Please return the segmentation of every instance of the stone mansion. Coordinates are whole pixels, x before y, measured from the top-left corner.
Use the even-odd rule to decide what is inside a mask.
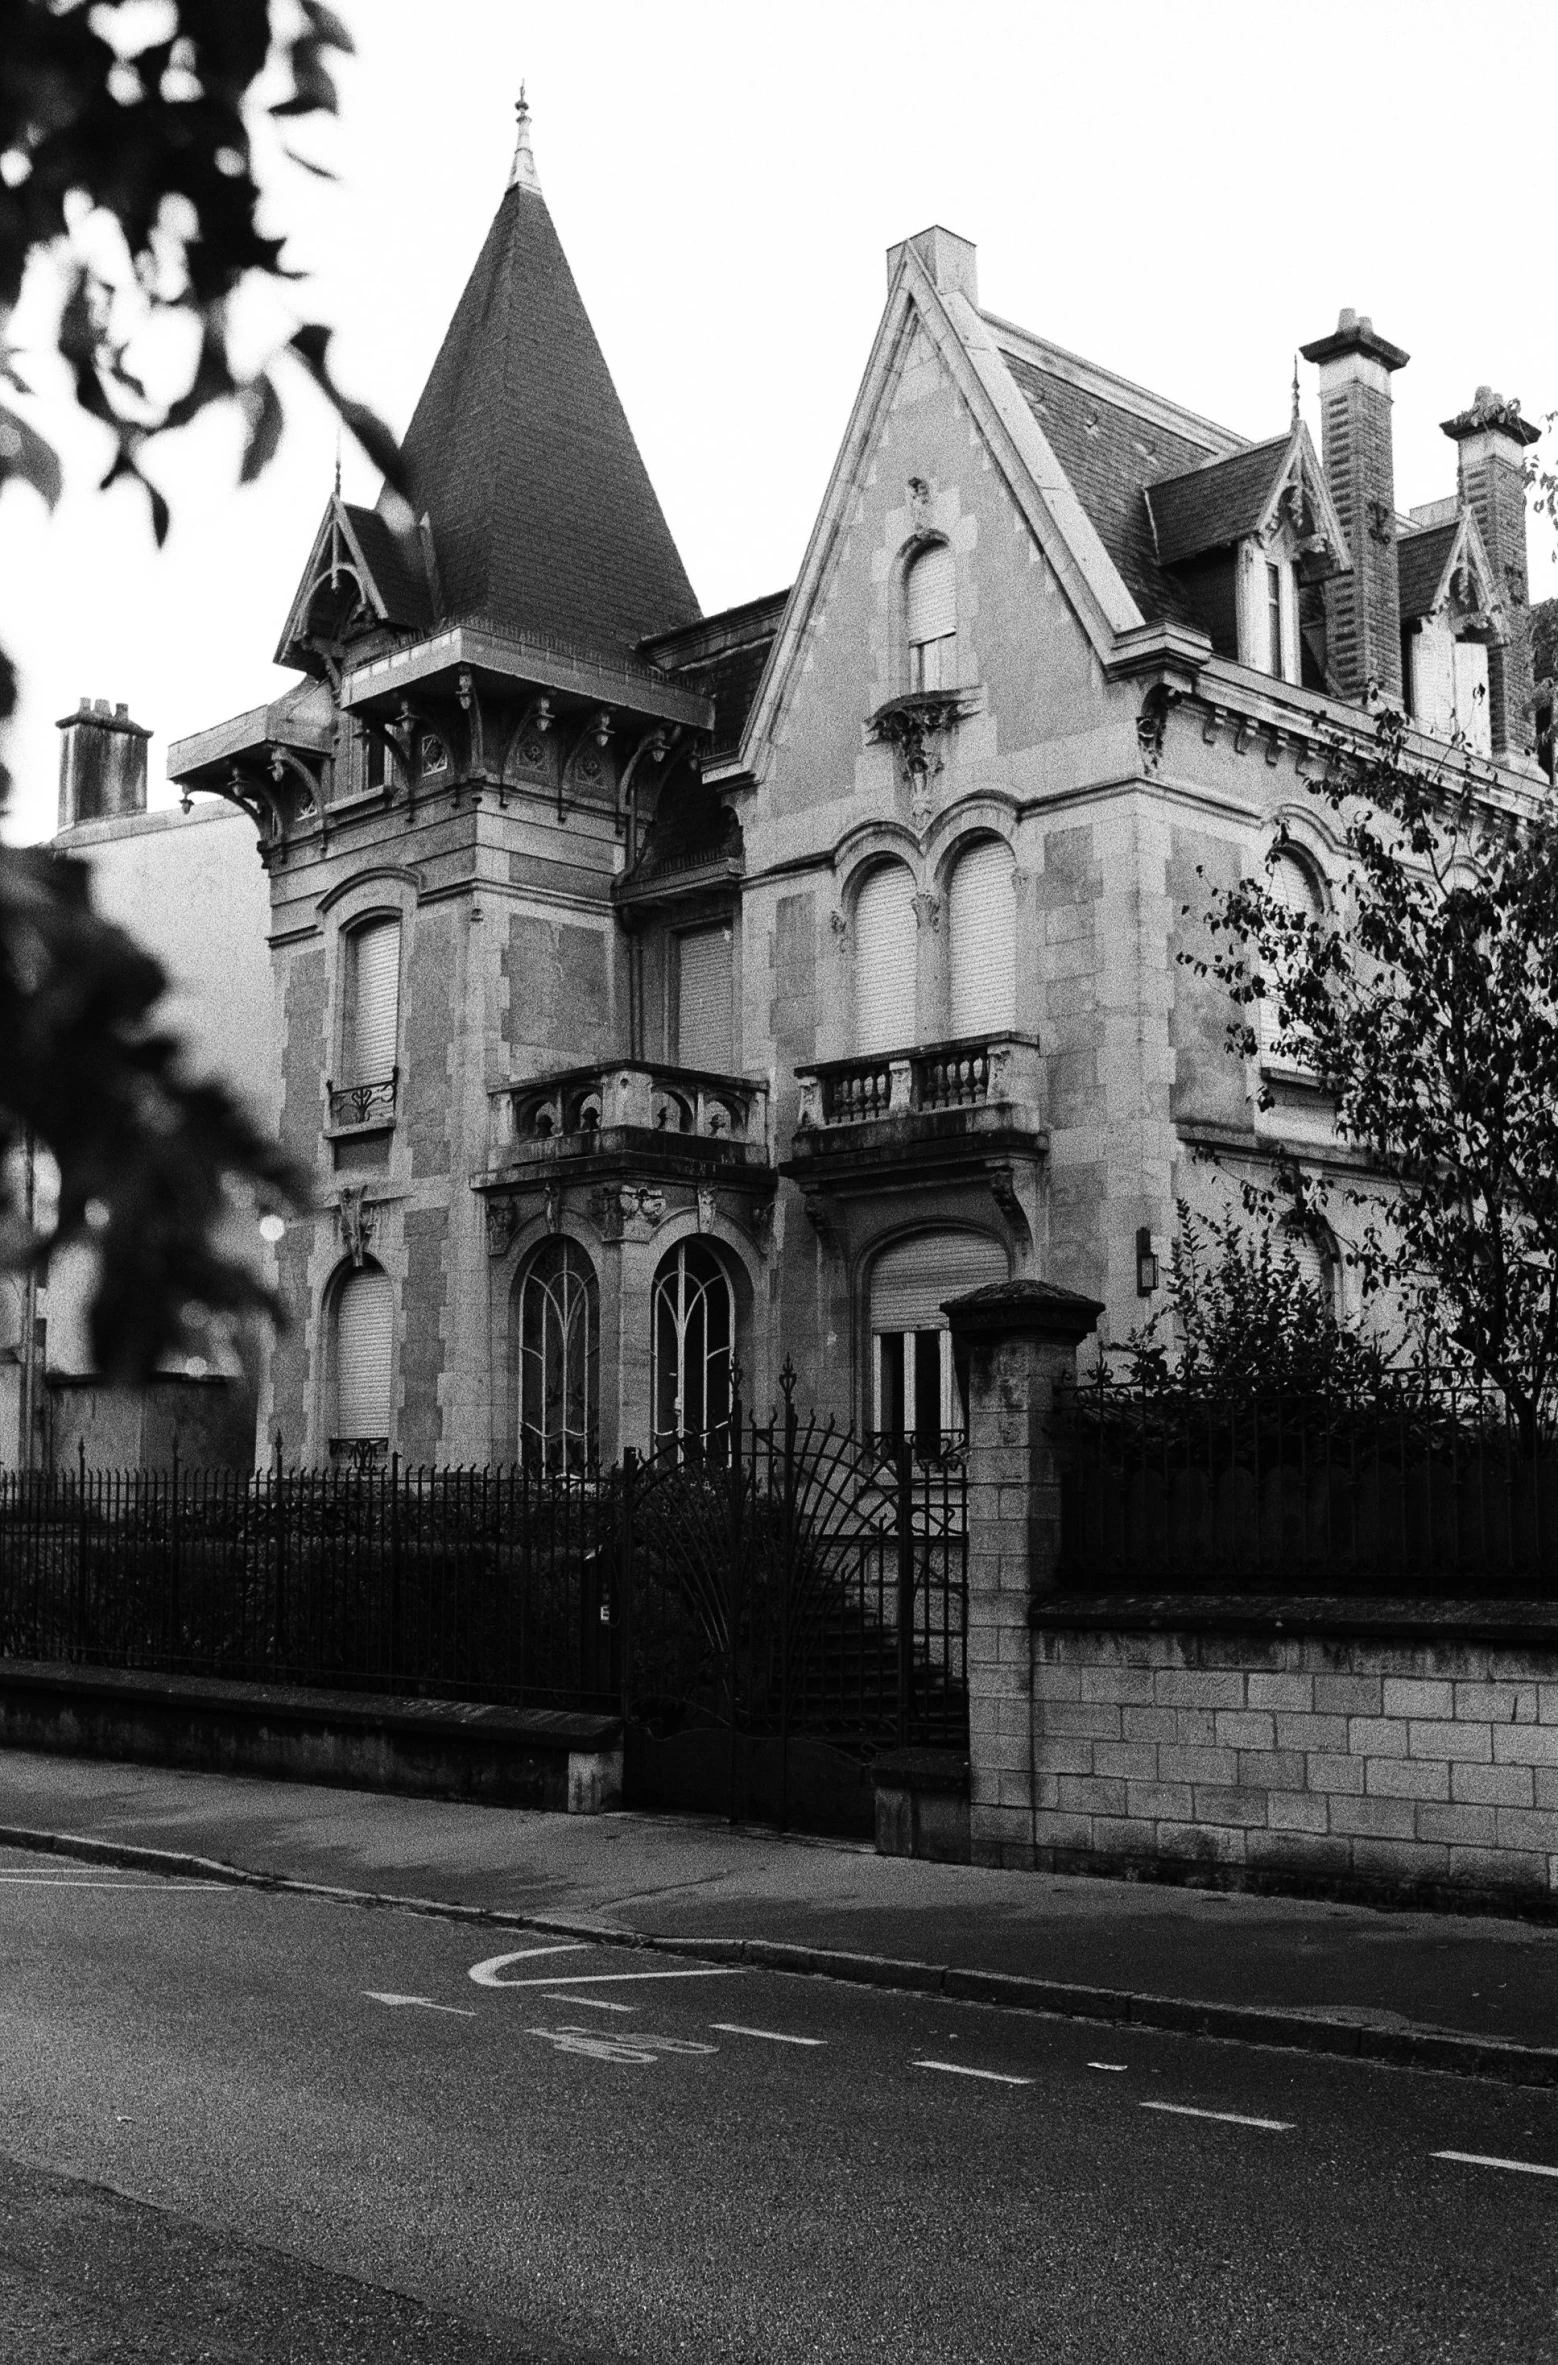
[[[747,1403],[766,1411],[789,1355],[802,1402],[867,1429],[945,1431],[962,1417],[942,1301],[998,1277],[1037,1275],[1103,1298],[1116,1340],[1147,1315],[1175,1210],[1288,1146],[1325,1161],[1329,1124],[1301,1076],[1272,1075],[1273,1107],[1224,1043],[1226,1008],[1176,960],[1197,894],[1252,870],[1285,826],[1284,891],[1321,905],[1339,866],[1306,780],[1336,729],[1366,734],[1376,685],[1431,739],[1465,732],[1491,780],[1517,792],[1534,767],[1525,548],[1527,423],[1487,388],[1446,429],[1445,498],[1400,512],[1392,474],[1392,383],[1409,356],[1352,311],[1303,350],[1318,372],[1321,450],[1298,418],[1251,442],[981,309],[973,246],[935,227],[890,250],[886,307],[796,583],[788,591],[702,617],[541,195],[524,112],[513,173],[404,440],[413,514],[328,501],[280,639],[297,684],[274,702],[180,742],[169,767],[187,796],[224,798],[252,816],[268,881],[284,1136],[314,1187],[277,1251],[289,1325],[270,1349],[258,1448],[312,1461],[390,1449],[413,1461],[575,1464],[722,1428],[737,1367]]]

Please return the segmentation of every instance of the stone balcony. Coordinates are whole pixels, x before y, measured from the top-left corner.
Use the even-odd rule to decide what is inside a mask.
[[[1043,1069],[1037,1037],[1016,1032],[963,1038],[797,1069],[801,1107],[784,1171],[810,1188],[862,1188],[897,1179],[906,1167],[927,1178],[977,1170],[993,1158],[1040,1155],[1046,1148]]]
[[[482,1188],[620,1179],[678,1180],[767,1191],[773,1180],[767,1083],[651,1062],[627,1060],[557,1073],[497,1088],[490,1094],[492,1131],[489,1171],[478,1180]]]

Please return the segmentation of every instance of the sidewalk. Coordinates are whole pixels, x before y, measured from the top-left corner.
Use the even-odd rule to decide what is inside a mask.
[[[1510,2075],[1558,2084],[1558,1929],[1495,1919],[1380,1912],[1352,1906],[881,1859],[862,1846],[785,1837],[708,1821],[620,1814],[574,1817],[5,1751],[0,1757],[0,1846],[24,1830],[210,1858],[253,1874],[526,1917],[581,1920],[623,1937],[749,1941],[886,1959],[853,1972],[894,1985],[893,1963],[1059,1984],[1091,1996],[1012,1992],[1008,2000],[1104,2017],[1186,2027],[1479,2070],[1475,2044],[1540,2049],[1551,2065],[1508,2063]],[[947,1992],[978,1992],[949,1978]]]

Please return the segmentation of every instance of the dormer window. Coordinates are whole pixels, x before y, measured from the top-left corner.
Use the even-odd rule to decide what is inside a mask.
[[[1296,547],[1286,522],[1278,522],[1264,535],[1248,537],[1240,546],[1237,572],[1239,660],[1248,667],[1287,682],[1299,680],[1296,566]]]
[[[1508,637],[1504,609],[1472,514],[1447,503],[1412,512],[1420,530],[1402,536],[1399,553],[1404,698],[1408,712],[1420,729],[1433,737],[1462,743],[1474,753],[1491,754],[1492,728],[1489,688],[1489,648]]]
[[[910,691],[935,693],[955,686],[956,631],[955,563],[951,549],[942,542],[926,547],[911,563],[905,580],[905,609]]]

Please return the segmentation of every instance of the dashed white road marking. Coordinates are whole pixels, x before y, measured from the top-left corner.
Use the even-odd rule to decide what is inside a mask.
[[[1138,2106],[1145,2110],[1255,2128],[1270,2131],[1291,2131],[1293,2123],[1264,2117],[1213,2110],[1161,2101],[1141,2101]]]
[[[556,2028],[532,2027],[526,2033],[550,2043],[557,2052],[622,2064],[651,2065],[664,2054],[707,2057],[717,2055],[719,2048],[696,2041],[634,2031],[617,2034],[565,2024]]]
[[[1089,2060],[1085,2066],[1096,2071],[1115,2073],[1123,2073],[1127,2071],[1129,2065],[1125,2064],[1098,2060]]]
[[[467,1976],[476,1984],[489,1987],[529,1984],[543,1984],[547,1982],[507,1980],[498,1975],[508,1966],[515,1963],[568,1953],[588,1950],[588,1942],[569,1942],[525,1949],[486,1959],[471,1968]]]
[[[546,1976],[515,1980],[489,1978],[478,1982],[484,1985],[507,1988],[577,1988],[585,1985],[631,1983],[646,1981],[704,1978],[743,1975],[741,1966],[610,1974],[588,1974],[562,1979]],[[478,1970],[490,1969],[490,1965],[480,1965],[468,1975],[475,1980]]]
[[[711,2023],[711,2027],[717,2031],[795,2046],[812,2048],[825,2046],[827,2041],[813,2037],[750,2027],[742,2024],[724,2023]]]
[[[1558,2166],[1522,2161],[1494,2155],[1483,2155],[1453,2150],[1441,2150],[1430,2154],[1432,2158],[1458,2163],[1529,2174],[1558,2180]]]
[[[367,1998],[388,2007],[414,2007],[464,2017],[477,2017],[472,2009],[442,2005],[431,1999],[421,1996],[382,1991],[362,1991]]]
[[[600,2011],[618,2014],[632,2014],[636,2008],[631,2005],[580,1994],[562,1994],[549,1990],[544,2000],[565,2001],[574,2006],[586,2006]]]
[[[979,2069],[963,2064],[955,2064],[933,2059],[916,2059],[910,2063],[914,2068],[941,2072],[1011,2086],[1030,2086],[1034,2079]]]

